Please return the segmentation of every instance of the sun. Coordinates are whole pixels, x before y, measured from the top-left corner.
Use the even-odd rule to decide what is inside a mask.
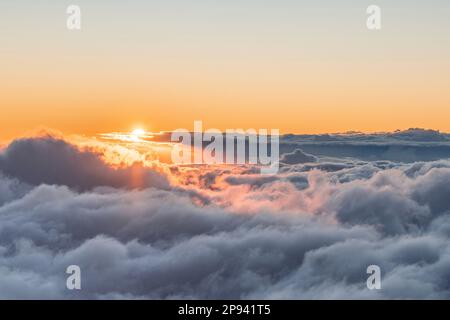
[[[145,135],[146,131],[145,133],[145,130],[139,128],[134,130],[130,133],[134,136],[139,137]]]
[[[146,135],[146,131],[144,129],[138,128],[136,129],[134,129],[129,135],[131,141],[138,142],[142,142],[141,138],[142,138]]]

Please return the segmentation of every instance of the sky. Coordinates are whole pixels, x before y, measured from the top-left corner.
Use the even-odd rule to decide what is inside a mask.
[[[90,1],[84,0],[58,1],[0,0],[0,139],[8,139],[39,127],[55,128],[65,133],[90,134],[115,131],[127,131],[140,126],[150,131],[192,128],[194,120],[202,120],[207,128],[278,128],[283,133],[318,133],[351,131],[385,131],[418,127],[450,132],[450,3],[445,0],[416,1],[354,0],[339,1],[241,0]],[[366,8],[373,3],[382,8],[382,31],[369,31],[366,27]],[[82,31],[66,30],[66,7],[72,4],[80,5],[82,13]]]

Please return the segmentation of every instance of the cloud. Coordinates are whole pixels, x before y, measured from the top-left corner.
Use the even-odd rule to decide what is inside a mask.
[[[126,168],[113,168],[105,163],[99,154],[92,150],[87,149],[83,150],[61,139],[50,136],[44,136],[35,138],[26,138],[14,141],[0,154],[0,171],[9,176],[31,185],[48,184],[64,185],[81,190],[87,190],[98,186],[123,187],[129,188],[138,187],[150,187],[169,188],[169,182],[164,174],[153,169],[144,167],[138,163]]]
[[[196,166],[172,167],[170,171],[139,165],[140,188],[134,188],[133,167],[114,168],[104,162],[101,155],[91,149],[82,149],[59,138],[41,137],[18,140],[9,145],[0,156],[0,298],[88,299],[199,298],[307,298],[365,298],[369,299],[402,298],[450,298],[450,188],[450,161],[420,162],[408,165],[389,161],[363,161],[351,159],[318,157],[314,164],[285,164],[279,174],[267,176],[255,174],[253,166]],[[82,272],[82,291],[66,290],[66,267],[73,264],[80,265]],[[366,267],[372,264],[380,265],[382,272],[382,289],[371,291],[366,288]]]
[[[425,225],[430,218],[431,214],[429,208],[418,203],[403,193],[409,188],[408,180],[399,186],[389,181],[381,181],[384,179],[403,179],[402,174],[397,171],[391,171],[389,172],[382,172],[377,174],[367,182],[362,182],[354,181],[343,185],[327,200],[326,207],[334,212],[338,220],[342,223],[354,225],[372,225],[384,233],[393,235],[414,232]]]
[[[386,135],[395,139],[403,140],[420,141],[430,142],[437,141],[449,141],[449,136],[445,134],[440,133],[439,131],[431,130],[427,130],[419,128],[411,128],[404,131],[397,131],[392,133]]]
[[[0,173],[0,205],[13,200],[20,198],[32,189],[32,187],[15,179],[8,178]]]
[[[187,197],[174,195],[168,191],[147,190],[143,191],[78,194],[64,187],[44,186],[38,188],[28,195],[1,208],[0,245],[3,249],[0,261],[5,271],[2,275],[15,273],[15,296],[9,290],[0,289],[0,297],[31,296],[27,282],[40,283],[42,278],[53,283],[49,287],[58,288],[56,294],[69,298],[72,293],[64,288],[65,266],[76,263],[83,269],[84,290],[78,293],[80,297],[97,298],[107,294],[125,294],[135,297],[167,298],[172,297],[243,297],[250,294],[264,283],[270,285],[300,265],[306,252],[349,238],[364,238],[369,231],[358,228],[341,229],[331,225],[320,225],[300,216],[263,214],[257,215],[234,214],[214,206],[200,208],[191,203]],[[9,281],[9,287],[13,286],[10,277],[1,278],[0,283]],[[42,288],[30,290],[37,296]],[[20,287],[28,291],[21,294]]]
[[[304,153],[301,149],[297,149],[292,152],[283,154],[280,160],[281,163],[288,164],[296,164],[303,163],[316,162],[317,160],[318,159],[314,156],[309,154]]]
[[[353,158],[368,161],[384,160],[391,161],[409,163],[420,161],[434,161],[450,158],[450,135],[436,131],[415,128],[391,133],[380,133],[368,134],[358,133],[336,134],[312,135],[286,135],[282,137],[280,145],[281,153],[287,153],[292,152],[297,149],[301,149],[306,153],[312,154],[318,157]]]

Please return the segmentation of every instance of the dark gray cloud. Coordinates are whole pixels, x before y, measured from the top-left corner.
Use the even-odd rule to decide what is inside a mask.
[[[368,161],[386,160],[391,161],[409,163],[420,161],[435,161],[441,159],[450,158],[450,135],[431,130],[413,128],[407,130],[388,133],[367,134],[359,133],[335,134],[313,135],[286,135],[282,137],[280,147],[281,153],[287,153],[299,149],[306,153],[319,157],[353,158]]]
[[[92,150],[81,150],[75,146],[63,140],[50,136],[21,139],[13,142],[0,154],[0,171],[9,176],[33,185],[48,184],[64,185],[82,190],[87,190],[98,186],[123,187],[127,188],[156,186],[162,188],[167,188],[169,184],[165,176],[157,171],[136,164],[131,167],[115,169],[105,164],[98,153]]]
[[[316,162],[317,160],[318,159],[314,156],[309,154],[304,153],[301,149],[297,149],[292,152],[283,154],[280,160],[281,163],[286,164],[294,164],[305,163]]]

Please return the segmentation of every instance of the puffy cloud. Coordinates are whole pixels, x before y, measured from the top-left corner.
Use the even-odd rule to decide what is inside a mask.
[[[168,191],[149,190],[129,192],[113,191],[97,193],[79,194],[62,187],[43,186],[21,199],[4,206],[0,212],[0,246],[4,248],[0,260],[4,270],[0,282],[9,282],[8,288],[15,287],[14,291],[0,289],[0,297],[22,297],[38,296],[41,290],[52,287],[60,297],[70,297],[72,292],[65,290],[64,272],[67,265],[78,264],[83,270],[83,291],[75,293],[81,297],[96,298],[113,294],[124,294],[134,297],[166,298],[173,297],[244,297],[251,294],[263,285],[270,286],[300,266],[306,252],[351,238],[365,238],[372,231],[361,228],[340,228],[331,224],[323,225],[300,216],[287,214],[279,215],[270,214],[250,215],[242,213],[231,213],[214,206],[200,208],[189,201],[186,196],[176,196]],[[50,284],[29,291],[30,282],[43,283],[42,279],[47,279]],[[28,291],[20,293],[20,287]]]
[[[337,219],[342,223],[347,223],[353,225],[372,225],[381,231],[388,234],[399,234],[417,231],[420,227],[425,226],[425,222],[429,220],[429,208],[421,205],[403,194],[403,190],[400,190],[390,185],[386,185],[378,187],[365,183],[352,182],[345,185],[335,192],[332,197],[328,200],[326,206],[336,213]]]
[[[0,173],[0,205],[13,200],[19,198],[23,196],[32,189],[32,187],[15,179],[8,178]]]
[[[446,168],[434,168],[422,176],[419,176],[416,180],[412,189],[412,197],[419,203],[429,207],[434,215],[447,214],[450,212],[450,202],[449,198],[450,192],[450,169]]]
[[[448,199],[450,180],[450,161],[444,160],[406,165],[388,161],[366,161],[317,157],[316,164],[285,164],[278,175],[258,175],[252,166],[180,166],[164,172],[157,168],[139,165],[140,188],[133,188],[133,167],[114,168],[104,162],[100,155],[90,149],[82,149],[58,138],[42,137],[15,141],[0,154],[0,293],[0,298],[93,299],[114,298],[321,298],[450,298],[450,203]],[[66,290],[66,268],[74,263],[82,269],[82,291]],[[382,272],[382,289],[371,291],[366,288],[366,267],[372,264],[380,265]]]
[[[124,168],[114,168],[104,163],[99,154],[92,150],[81,150],[74,145],[54,136],[45,136],[35,138],[26,138],[14,141],[0,154],[0,171],[9,176],[33,185],[46,184],[53,184],[64,185],[82,190],[91,189],[98,186],[123,187],[131,188],[136,187],[149,187],[154,186],[167,189],[169,183],[165,175],[156,170],[144,167],[137,163],[130,167]]]

